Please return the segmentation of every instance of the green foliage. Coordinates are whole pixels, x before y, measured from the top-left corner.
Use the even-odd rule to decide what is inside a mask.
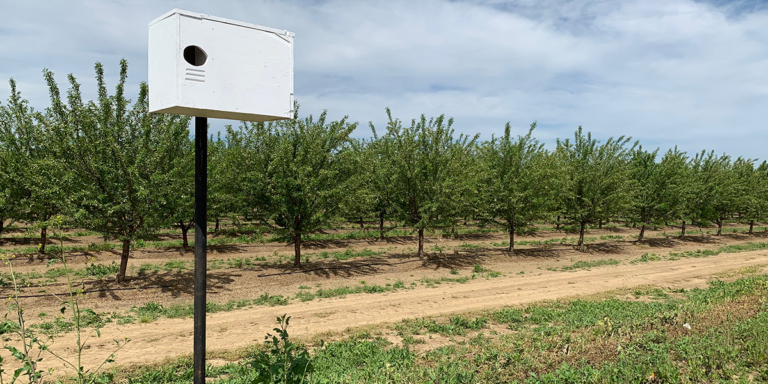
[[[309,353],[306,349],[292,342],[287,331],[290,319],[286,314],[276,319],[279,326],[273,329],[276,335],[268,334],[264,337],[267,351],[258,351],[246,364],[254,370],[255,378],[251,382],[255,384],[293,384],[304,383],[308,376],[312,374],[314,368]]]
[[[532,135],[536,125],[534,121],[526,135],[514,139],[511,135],[511,126],[507,122],[504,135],[500,138],[495,138],[481,146],[480,154],[482,167],[485,171],[480,181],[482,188],[481,210],[491,218],[499,218],[498,222],[509,234],[509,252],[514,250],[514,235],[529,232],[536,221],[545,218],[554,208],[557,176],[555,172],[557,168],[554,159]]]
[[[584,241],[584,232],[588,224],[593,225],[617,213],[623,212],[630,202],[630,188],[631,184],[628,172],[629,151],[626,146],[630,139],[622,136],[617,139],[610,138],[603,144],[592,138],[591,133],[584,134],[580,126],[574,136],[574,140],[557,140],[557,155],[564,174],[560,193],[562,208],[567,219],[580,226],[580,236],[577,245],[582,248]]]
[[[418,232],[419,240],[418,255],[422,256],[424,230],[442,224],[451,225],[454,217],[462,208],[461,201],[476,194],[476,183],[472,182],[472,169],[467,166],[467,159],[472,156],[477,136],[470,138],[464,135],[454,138],[453,119],[446,120],[444,115],[428,119],[423,115],[418,119],[412,119],[410,127],[403,127],[402,122],[392,117],[391,111],[387,109],[388,122],[386,134],[378,140],[384,141],[378,147],[385,149],[380,155],[380,160],[388,174],[386,178],[394,190],[391,194],[391,202],[394,215]],[[375,136],[375,128],[370,124]]]
[[[589,269],[593,267],[596,267],[608,265],[617,265],[621,263],[617,260],[611,259],[600,259],[602,260],[588,261],[580,261],[576,262],[572,265],[563,267],[559,270],[568,271],[580,269]]]
[[[339,209],[354,171],[350,159],[349,136],[356,127],[356,123],[348,123],[346,117],[342,120],[326,123],[327,111],[323,112],[317,120],[310,116],[299,120],[297,103],[294,119],[275,123],[243,124],[237,131],[230,129],[226,137],[240,150],[242,160],[238,169],[245,170],[240,180],[248,209],[263,211],[261,219],[265,225],[277,224],[276,233],[291,239],[295,245],[294,267],[301,267],[300,244],[303,236],[324,225],[334,218]]]
[[[685,163],[685,155],[676,149],[669,150],[659,162],[657,162],[658,149],[652,152],[646,151],[640,146],[633,151],[629,167],[629,176],[633,182],[631,192],[631,204],[627,213],[631,219],[641,226],[638,242],[643,241],[646,225],[663,223],[668,220],[675,218],[680,209],[679,204],[682,191],[686,186],[687,167]]]
[[[47,122],[44,114],[39,113],[30,108],[17,90],[15,81],[10,80],[11,93],[7,105],[0,105],[0,181],[0,222],[9,219],[29,221],[41,230],[40,252],[45,252],[47,227],[49,227],[51,218],[63,211],[68,200],[68,190],[71,176],[55,153],[53,146],[57,143],[56,138],[46,126]]]
[[[98,96],[96,102],[83,102],[80,85],[72,75],[68,77],[70,85],[66,102],[63,101],[52,72],[46,70],[44,74],[49,88],[52,104],[46,117],[46,124],[52,133],[53,150],[52,155],[67,169],[72,181],[67,200],[72,202],[71,215],[79,226],[123,241],[123,250],[119,280],[124,280],[131,241],[151,233],[168,221],[161,214],[167,189],[174,187],[173,170],[178,158],[184,155],[183,147],[188,141],[188,117],[148,113],[148,89],[145,83],[141,84],[137,102],[131,108],[124,92],[127,75],[127,62],[123,59],[120,64],[120,75],[114,96],[108,95],[102,64],[95,65]]]
[[[713,151],[708,153],[702,151],[691,160],[691,166],[694,180],[693,184],[695,197],[693,213],[700,223],[713,222],[718,225],[717,235],[721,235],[723,223],[738,209],[743,200],[744,186],[738,182],[736,167],[738,162],[742,166],[753,167],[753,161],[740,158],[733,163],[728,155],[716,156]]]

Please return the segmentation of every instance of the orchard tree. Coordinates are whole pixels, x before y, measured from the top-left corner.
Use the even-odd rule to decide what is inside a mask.
[[[109,96],[104,79],[104,71],[100,62],[95,65],[98,96],[97,101],[83,102],[80,86],[72,74],[68,76],[70,85],[66,103],[62,99],[53,74],[49,71],[44,72],[49,88],[52,104],[48,112],[48,123],[55,134],[56,156],[72,175],[73,181],[71,190],[72,216],[80,226],[119,240],[123,244],[118,282],[124,282],[130,253],[131,241],[152,233],[167,222],[163,216],[163,198],[173,185],[171,181],[173,167],[184,153],[183,148],[189,140],[188,118],[171,115],[152,114],[148,113],[148,86],[141,83],[138,99],[132,107],[123,93],[127,76],[127,62],[121,59],[119,80],[114,95]]]
[[[382,136],[378,136],[372,123],[368,123],[373,133],[373,139],[367,142],[364,160],[368,165],[366,168],[367,171],[366,188],[370,201],[371,207],[378,219],[379,229],[379,239],[383,240],[385,236],[385,228],[384,226],[386,217],[392,214],[393,210],[393,194],[397,189],[393,186],[392,179],[394,173],[391,168],[393,164],[389,159],[391,158],[393,141],[391,137],[386,135]]]
[[[629,164],[629,175],[633,183],[631,189],[631,204],[628,211],[628,216],[641,227],[637,242],[643,242],[646,226],[650,224],[660,224],[674,217],[678,209],[679,195],[678,191],[684,175],[684,168],[685,164],[681,157],[679,152],[670,150],[661,160],[657,161],[659,149],[649,152],[640,146],[631,151],[631,160]]]
[[[444,115],[428,120],[423,114],[419,120],[413,119],[410,127],[404,128],[400,120],[392,118],[391,111],[387,108],[388,123],[386,135],[381,139],[389,141],[382,159],[390,175],[385,178],[390,181],[392,188],[391,201],[394,215],[406,224],[418,231],[418,257],[423,256],[424,231],[440,224],[450,223],[461,204],[459,199],[472,193],[476,187],[470,177],[472,170],[467,167],[467,159],[471,152],[477,137],[472,138],[462,135],[454,139],[453,119],[446,120]],[[374,134],[376,128],[371,124]]]
[[[327,110],[316,120],[311,116],[298,119],[298,103],[295,109],[294,119],[272,123],[252,123],[241,125],[239,133],[231,133],[230,137],[241,142],[246,154],[240,169],[244,170],[243,186],[247,191],[247,202],[263,213],[260,218],[267,225],[276,224],[276,232],[293,240],[295,252],[294,267],[301,268],[301,238],[331,221],[341,210],[343,200],[355,171],[351,166],[350,135],[358,124],[348,122],[346,117],[339,121],[326,122]]]
[[[593,225],[614,214],[625,211],[630,202],[630,188],[631,184],[628,172],[629,150],[626,146],[630,139],[622,136],[617,139],[610,138],[603,144],[592,138],[591,133],[584,134],[581,125],[574,134],[574,140],[557,140],[557,154],[563,174],[560,190],[563,210],[567,220],[579,226],[578,248],[584,250],[584,235],[587,225]]]
[[[350,167],[355,170],[353,177],[350,178],[347,191],[342,202],[341,216],[345,217],[348,221],[357,222],[362,230],[364,229],[364,218],[376,214],[377,193],[374,188],[376,164],[369,147],[369,142],[365,140],[350,140],[347,159],[351,162]]]
[[[185,250],[189,247],[188,232],[195,226],[194,219],[195,206],[194,193],[194,154],[194,141],[188,138],[186,141],[180,143],[179,152],[175,159],[171,160],[168,177],[169,187],[162,190],[163,194],[161,204],[163,208],[161,213],[163,222],[171,223],[172,226],[176,226],[182,231],[182,249]]]
[[[697,211],[701,226],[708,222],[716,223],[718,227],[716,236],[720,236],[724,222],[738,209],[740,189],[736,182],[736,177],[730,157],[726,155],[718,156],[711,152],[702,151],[693,158],[691,162],[693,173],[695,179],[693,183],[697,188],[695,192],[696,198],[694,207]]]
[[[4,105],[0,103],[0,236],[2,233],[6,220],[14,219],[18,210],[18,200],[17,195],[19,191],[17,179],[20,172],[21,155],[15,150],[13,143],[13,139],[7,136],[13,134],[15,125],[13,116],[14,114],[8,105]],[[12,96],[15,92],[15,82],[11,81]]]
[[[484,186],[480,205],[489,217],[501,220],[496,223],[503,226],[509,235],[509,251],[514,253],[514,236],[534,229],[533,224],[538,220],[545,218],[554,207],[557,177],[555,164],[541,143],[532,136],[536,125],[534,121],[526,135],[515,138],[511,135],[510,123],[506,123],[504,136],[492,139],[481,148],[481,167],[486,171],[482,174],[480,185]]]
[[[738,195],[737,210],[741,215],[743,220],[749,224],[749,234],[752,235],[755,223],[763,220],[768,213],[768,174],[765,172],[768,165],[765,161],[756,168],[753,160],[739,158],[733,165],[733,169],[735,173],[736,183],[739,189]]]
[[[4,157],[9,169],[2,172],[11,179],[0,196],[16,207],[6,213],[13,213],[12,218],[31,223],[39,228],[41,237],[39,252],[45,253],[49,220],[60,213],[67,202],[69,196],[66,192],[69,181],[68,175],[63,166],[53,154],[50,147],[56,143],[42,122],[43,116],[29,107],[16,88],[16,82],[10,81],[11,94],[7,104],[0,109],[0,133],[3,146],[8,153]]]
[[[220,229],[220,219],[229,215],[235,215],[242,212],[244,196],[242,185],[239,179],[242,170],[238,168],[239,157],[233,148],[233,142],[226,139],[222,139],[219,133],[215,140],[212,135],[208,145],[208,208],[209,215],[215,222],[214,230],[217,234]]]

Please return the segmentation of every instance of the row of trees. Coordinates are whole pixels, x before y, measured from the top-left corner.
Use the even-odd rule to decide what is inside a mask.
[[[536,222],[550,221],[579,228],[578,246],[582,248],[585,230],[618,217],[637,224],[641,242],[647,226],[681,221],[684,236],[686,225],[718,224],[718,236],[724,221],[735,214],[752,225],[768,214],[768,164],[704,152],[689,156],[675,148],[661,155],[658,150],[650,151],[624,137],[600,142],[579,127],[572,139],[559,140],[551,151],[533,137],[535,122],[524,135],[514,136],[508,123],[502,136],[486,141],[453,132],[453,119],[420,117],[405,124],[387,109],[388,123],[380,133],[371,123],[372,138],[360,140],[349,137],[358,125],[347,120],[328,121],[326,114],[299,118],[297,105],[295,119],[271,123],[244,123],[209,141],[209,215],[217,224],[222,217],[247,217],[263,223],[295,245],[295,267],[301,267],[301,238],[340,217],[356,221],[377,217],[383,239],[385,220],[397,221],[413,229],[419,240],[418,254],[422,256],[425,231],[438,227],[451,228],[470,217],[505,229],[509,235],[509,251],[514,252],[514,236],[534,231]],[[119,82],[113,95],[108,95],[101,64],[96,65],[98,99],[84,102],[78,81],[70,74],[67,95],[63,98],[51,72],[44,71],[52,102],[44,112],[31,109],[11,81],[9,102],[0,106],[0,227],[8,219],[33,223],[40,228],[43,253],[48,222],[58,214],[70,218],[75,226],[90,229],[123,242],[119,280],[124,279],[132,242],[171,225],[181,229],[186,247],[188,230],[194,226],[193,143],[189,136],[189,118],[148,113],[148,89],[144,83],[134,104],[123,95],[128,65],[122,60]]]

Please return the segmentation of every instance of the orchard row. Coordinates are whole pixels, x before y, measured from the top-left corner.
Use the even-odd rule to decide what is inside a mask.
[[[402,121],[387,113],[389,120],[383,129],[370,125],[373,138],[360,140],[349,137],[358,125],[347,120],[328,121],[325,112],[318,117],[299,117],[297,104],[295,119],[271,123],[242,123],[209,141],[209,218],[253,217],[295,244],[295,267],[301,267],[301,239],[340,217],[351,219],[377,217],[384,237],[384,220],[397,221],[417,232],[421,256],[425,229],[449,226],[470,216],[509,232],[509,252],[514,250],[514,235],[533,231],[537,222],[550,221],[579,227],[579,247],[583,246],[584,231],[587,227],[620,217],[637,225],[641,242],[646,226],[682,221],[684,235],[685,225],[717,223],[719,236],[724,221],[736,215],[750,224],[764,219],[768,211],[768,164],[706,152],[690,155],[675,149],[662,153],[648,150],[624,137],[598,141],[579,127],[572,138],[559,141],[551,151],[533,137],[535,122],[524,135],[514,136],[508,124],[503,135],[487,141],[453,132],[453,120],[443,116]],[[148,87],[142,83],[137,100],[131,104],[124,92],[128,64],[123,60],[116,92],[108,94],[102,65],[96,64],[98,99],[83,101],[78,81],[70,74],[65,96],[48,70],[43,72],[50,91],[50,106],[42,112],[31,109],[12,81],[10,99],[0,106],[0,233],[5,220],[30,222],[40,227],[43,247],[47,229],[52,225],[68,225],[89,229],[123,242],[120,278],[125,277],[131,242],[170,226],[180,227],[184,236],[194,224],[194,147],[189,135],[190,118],[148,113]]]

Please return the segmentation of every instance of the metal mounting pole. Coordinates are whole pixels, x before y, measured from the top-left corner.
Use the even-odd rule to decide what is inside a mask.
[[[194,344],[193,348],[194,376],[193,384],[205,384],[205,370],[206,330],[206,283],[207,261],[207,163],[208,125],[206,117],[195,117],[195,245],[194,256],[195,260],[194,279]]]

